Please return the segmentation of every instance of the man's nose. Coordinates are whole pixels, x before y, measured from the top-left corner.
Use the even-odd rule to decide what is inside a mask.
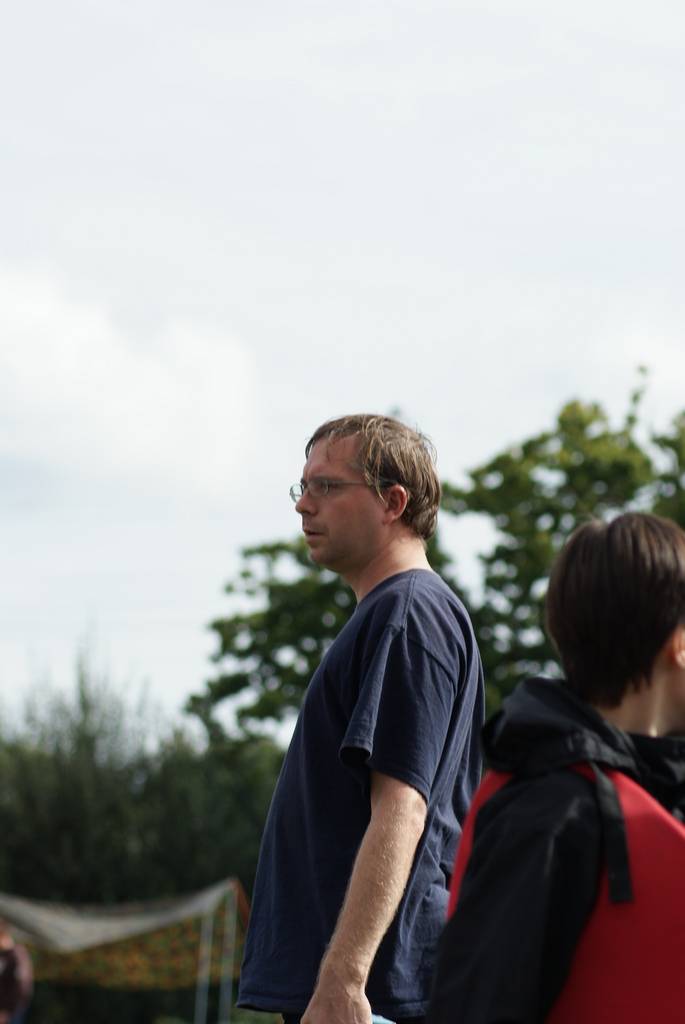
[[[300,514],[312,514],[315,510],[315,504],[312,499],[308,489],[305,489],[295,505],[295,511]]]

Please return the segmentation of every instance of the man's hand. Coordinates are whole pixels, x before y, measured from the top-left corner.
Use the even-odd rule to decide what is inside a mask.
[[[371,1024],[371,1006],[365,994],[363,982],[353,982],[338,976],[335,966],[323,966],[315,991],[302,1018],[302,1024]]]
[[[394,916],[406,885],[416,849],[425,824],[426,805],[422,796],[411,786],[378,772],[371,772],[371,818],[358,853],[335,931],[321,965],[317,986],[302,1019],[302,1024],[371,1024],[371,1006],[365,994],[366,981],[380,942]]]

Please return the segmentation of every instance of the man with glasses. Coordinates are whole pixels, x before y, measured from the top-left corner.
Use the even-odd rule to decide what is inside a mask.
[[[290,489],[313,562],[339,573],[356,594],[357,608],[328,651],[311,680],[274,795],[262,843],[240,984],[239,1005],[283,1014],[287,1024],[369,1024],[372,1012],[398,1022],[422,1019],[427,1004],[438,936],[445,918],[450,871],[463,819],[480,773],[478,735],[483,718],[483,681],[479,655],[466,609],[448,586],[431,570],[425,544],[435,531],[440,492],[432,447],[425,437],[390,417],[359,415],[327,421],[309,439],[301,482]]]

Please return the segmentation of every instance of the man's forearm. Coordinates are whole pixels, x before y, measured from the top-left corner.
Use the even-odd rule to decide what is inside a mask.
[[[386,776],[374,774],[372,784],[372,810],[371,819],[358,852],[335,930],[321,965],[317,987],[305,1017],[314,1024],[320,1012],[324,1016],[326,1004],[330,1006],[349,1000],[351,1004],[364,999],[364,989],[377,949],[396,912],[408,880],[417,846],[425,824],[425,803],[420,795],[410,787]],[[353,1013],[349,1019],[360,1020],[359,1015]]]
[[[396,799],[385,801],[372,817],[359,849],[337,925],[322,964],[322,970],[333,959],[349,969],[361,982],[365,983],[378,947],[395,914],[408,880],[417,846],[423,830],[425,818],[425,806],[417,792],[416,800]]]

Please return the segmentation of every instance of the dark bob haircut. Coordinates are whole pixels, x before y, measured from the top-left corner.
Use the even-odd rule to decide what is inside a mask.
[[[674,629],[685,622],[685,533],[674,521],[648,514],[626,513],[608,522],[592,520],[573,531],[553,566],[546,598],[546,628],[560,655],[568,687],[588,703],[615,708],[631,688],[636,689],[649,682],[655,658]]]

